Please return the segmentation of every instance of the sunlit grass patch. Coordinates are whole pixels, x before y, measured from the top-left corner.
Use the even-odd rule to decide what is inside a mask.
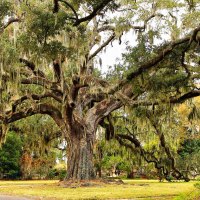
[[[15,180],[13,181],[0,181],[0,186],[5,185],[26,185],[31,184],[31,185],[46,184],[50,185],[53,184],[58,183],[58,180],[22,180],[24,181],[19,180]]]
[[[48,181],[0,181],[0,194],[6,194],[22,196],[26,196],[41,197],[45,199],[63,199],[61,200],[70,199],[129,199],[152,200],[171,200],[183,193],[189,193],[195,190],[194,182],[184,183],[186,182],[178,182],[174,183],[162,182],[161,183],[156,180],[124,180],[125,184],[119,185],[114,184],[101,185],[90,187],[68,188],[63,187],[59,186],[58,181]],[[176,200],[181,200],[180,198]]]

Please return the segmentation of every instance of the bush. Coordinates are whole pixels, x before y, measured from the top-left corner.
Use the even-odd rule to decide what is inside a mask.
[[[6,142],[3,144],[1,149],[0,150],[0,176],[5,179],[17,179],[19,178],[21,174],[20,169],[20,160],[22,152],[22,142],[20,136],[18,135],[14,132],[9,132],[7,136]]]
[[[50,170],[47,176],[48,179],[55,179],[64,180],[64,177],[65,179],[67,172],[66,174],[66,169],[59,169],[53,168],[55,169]]]
[[[198,189],[200,189],[200,183],[196,183],[196,184],[193,185]]]
[[[60,181],[64,180],[67,174],[67,171],[65,170],[60,170],[59,173],[59,177],[58,175],[59,180],[62,180]]]
[[[199,177],[195,179],[198,181],[200,181],[200,177]]]
[[[48,174],[47,177],[49,179],[55,179],[56,177],[56,171],[57,173],[56,169],[51,169]]]

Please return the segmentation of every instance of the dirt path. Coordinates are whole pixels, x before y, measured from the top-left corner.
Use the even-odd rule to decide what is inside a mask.
[[[16,196],[0,195],[0,200],[35,200],[33,198],[29,198]]]

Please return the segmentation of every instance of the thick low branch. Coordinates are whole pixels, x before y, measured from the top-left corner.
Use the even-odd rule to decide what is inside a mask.
[[[159,130],[157,122],[154,120],[152,118],[150,114],[151,113],[147,113],[147,116],[148,118],[155,130],[157,135],[159,136],[161,146],[162,146],[165,151],[166,154],[168,159],[171,161],[171,167],[173,171],[173,174],[172,174],[175,178],[179,179],[183,178],[185,181],[189,181],[188,177],[186,177],[176,168],[175,163],[175,159],[172,154],[169,147],[167,145],[165,137],[163,133]]]
[[[154,154],[150,152],[146,152],[142,146],[140,142],[135,136],[135,135],[131,133],[131,135],[118,134],[114,136],[122,146],[126,146],[125,147],[130,149],[131,151],[139,153],[144,159],[147,163],[153,163],[156,169],[160,171],[161,170],[167,181],[168,179],[169,173],[165,166],[161,164],[159,160],[156,158]],[[132,143],[130,144],[128,143],[123,140],[127,140]],[[135,148],[131,145],[134,144],[135,146]],[[127,129],[129,133],[131,132]]]
[[[62,98],[59,97],[49,92],[50,93],[46,93],[42,95],[30,94],[32,95],[26,95],[15,101],[12,105],[12,112],[16,112],[16,110],[17,106],[24,102],[24,101],[29,99],[32,100],[40,100],[45,98],[50,97],[56,100],[57,102],[62,103]]]
[[[27,66],[30,71],[36,76],[39,76],[45,78],[45,75],[44,74],[41,70],[37,69],[39,70],[35,70],[35,64],[34,63],[22,58],[18,59],[20,60],[20,62],[25,64],[25,66]]]
[[[137,138],[132,134],[130,137],[130,135],[118,134],[116,135],[120,137],[120,138],[128,140],[135,145],[136,148],[142,148],[141,144]],[[127,127],[126,130],[128,130]]]
[[[100,121],[102,119],[109,115],[110,113],[119,108],[122,106],[122,103],[119,101],[115,99],[104,99],[104,100],[98,103],[90,109],[88,111],[85,117],[85,121],[90,124],[93,124],[95,128],[96,127]]]
[[[10,115],[5,116],[3,121],[7,124],[17,121],[21,119],[26,118],[33,115],[38,114],[46,114],[52,117],[55,121],[59,123],[59,120],[62,120],[62,115],[60,111],[55,107],[49,104],[37,104],[32,107],[25,109],[27,110],[22,110],[14,113],[8,114]]]
[[[165,103],[169,104],[169,103],[173,104],[178,103],[182,103],[187,100],[195,97],[200,96],[200,90],[193,90],[180,96],[175,98],[176,97],[171,97],[165,100],[159,101],[150,101],[146,100],[148,101],[142,100],[133,100],[129,98],[126,95],[125,98],[126,98],[124,102],[124,97],[122,101],[125,105],[136,107],[137,106],[147,106],[158,105],[162,103],[162,104]],[[121,100],[120,96],[118,95],[117,97]]]
[[[28,79],[23,79],[21,80],[21,84],[32,84],[44,87],[44,88],[49,89],[55,92],[61,96],[63,95],[60,87],[57,83],[51,82],[42,77],[32,77]]]

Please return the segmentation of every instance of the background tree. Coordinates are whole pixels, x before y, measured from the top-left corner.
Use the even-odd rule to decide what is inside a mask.
[[[200,170],[199,167],[199,152],[200,148],[199,137],[199,122],[200,118],[199,111],[199,97],[194,100],[195,103],[191,102],[191,104],[183,104],[178,107],[178,113],[180,113],[181,117],[181,121],[183,125],[181,129],[180,127],[180,131],[182,134],[182,138],[180,141],[180,145],[178,149],[178,153],[180,156],[178,164],[180,165],[180,170],[181,168],[184,170],[193,178],[194,178],[199,175]]]
[[[2,147],[0,151],[0,177],[2,178],[11,179],[15,179],[20,178],[21,174],[20,165],[20,158],[22,154],[22,141],[21,137],[14,132],[9,132],[7,135],[6,143],[2,145]]]
[[[23,149],[22,154],[20,160],[20,166],[23,179],[40,178],[46,178],[55,165],[57,160],[60,153],[59,146],[62,141],[62,136],[61,138],[60,132],[56,126],[52,127],[52,123],[53,123],[52,119],[47,116],[37,115],[23,120],[17,121],[19,122],[14,123],[12,128],[18,132],[18,134],[22,135],[21,137],[23,141]]]
[[[60,153],[59,146],[62,140],[62,137],[58,139],[60,132],[56,132],[56,127],[53,128],[49,125],[52,124],[52,120],[46,116],[39,116],[33,116],[24,120],[13,124],[10,128],[12,131],[8,133],[5,144],[3,144],[0,155],[1,165],[1,178],[6,178],[13,179],[17,178],[28,179],[39,179],[48,177],[51,170],[52,172],[57,160],[59,160],[59,155]],[[45,130],[43,125],[45,120]],[[54,175],[51,179],[55,177],[55,173]]]
[[[122,175],[125,176],[129,176],[133,169],[134,171],[134,166],[136,169],[137,163],[136,165],[137,159],[137,158],[125,148],[121,147],[117,141],[113,140],[109,142],[104,140],[104,138],[102,138],[97,140],[97,144],[95,147],[95,151],[94,161],[96,170],[96,174],[100,177],[105,177],[109,175],[109,176],[114,177],[118,177]]]
[[[165,105],[182,103],[186,100],[200,95],[196,82],[199,78],[199,38],[198,33],[200,28],[197,20],[191,22],[192,17],[198,19],[199,3],[195,2],[191,6],[188,2],[176,1],[158,1],[152,0],[147,3],[142,1],[118,1],[110,0],[92,1],[88,0],[75,2],[58,0],[51,2],[34,0],[30,1],[6,1],[11,13],[5,12],[3,16],[16,17],[21,20],[16,26],[9,26],[1,35],[0,41],[1,67],[1,112],[0,119],[2,123],[1,139],[4,138],[9,124],[32,115],[41,114],[50,115],[61,131],[67,143],[68,157],[67,172],[67,179],[91,179],[95,177],[94,173],[93,152],[97,127],[108,120],[108,128],[112,127],[109,119],[115,110],[125,107],[133,108],[150,123],[154,133],[159,137],[162,148],[170,160],[174,176],[179,179],[184,177],[176,168],[172,154],[168,145],[161,125],[164,115]],[[137,46],[128,48],[129,52],[125,57],[125,61],[112,76],[102,77],[94,67],[96,57],[108,44],[117,39],[122,43],[122,35],[131,30],[137,33]],[[139,147],[140,151],[144,152],[142,147],[132,134],[131,139],[123,134],[117,134],[121,144],[127,140]],[[1,17],[3,25],[5,18]],[[117,15],[110,15],[111,11]],[[112,134],[106,138],[113,138]]]

